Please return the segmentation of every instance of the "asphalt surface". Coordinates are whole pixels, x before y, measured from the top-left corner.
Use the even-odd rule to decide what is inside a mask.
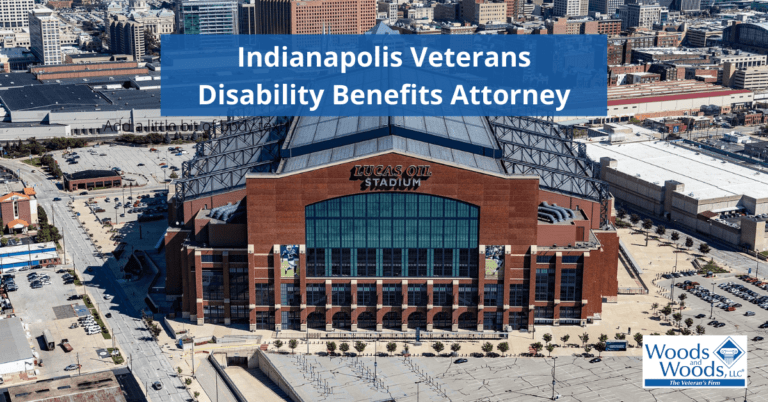
[[[29,185],[34,185],[39,203],[46,211],[50,219],[54,212],[56,224],[64,238],[66,251],[74,258],[75,267],[102,315],[108,311],[112,312],[112,317],[105,320],[111,328],[119,346],[128,359],[129,364],[145,388],[148,384],[148,397],[154,402],[179,402],[192,399],[168,360],[162,353],[160,347],[152,338],[141,318],[141,312],[134,309],[110,269],[105,266],[107,260],[102,258],[79,223],[67,207],[68,194],[60,191],[55,183],[37,169],[35,173],[31,173],[32,168],[20,162],[3,160],[0,164],[16,170],[21,169],[20,177]],[[161,390],[156,390],[150,385],[159,380],[163,385]],[[104,300],[105,295],[114,296],[109,300]],[[53,197],[61,197],[61,201],[53,201]],[[87,267],[93,267],[88,273],[84,272]]]

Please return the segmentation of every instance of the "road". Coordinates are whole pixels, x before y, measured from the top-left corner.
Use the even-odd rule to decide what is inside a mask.
[[[30,186],[34,184],[39,204],[43,206],[50,220],[55,213],[55,223],[64,238],[66,251],[74,258],[75,266],[92,299],[104,316],[107,311],[112,312],[112,317],[106,320],[111,328],[121,350],[125,354],[138,379],[145,388],[149,385],[148,398],[154,402],[180,402],[188,400],[190,396],[168,360],[162,353],[160,346],[153,340],[145,325],[141,320],[141,312],[135,310],[127,300],[126,296],[110,269],[106,267],[107,260],[99,257],[99,253],[67,206],[68,195],[58,189],[57,185],[37,169],[35,173],[31,173],[32,168],[20,162],[3,160],[0,164],[14,170],[21,169],[21,179]],[[150,385],[159,380],[163,386],[161,390],[155,390]],[[114,297],[108,301],[103,298],[106,294]],[[53,202],[54,197],[61,197],[62,201]],[[84,272],[87,267],[93,267],[88,274]]]

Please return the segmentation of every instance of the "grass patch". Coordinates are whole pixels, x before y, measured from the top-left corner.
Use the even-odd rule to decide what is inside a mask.
[[[767,257],[768,257],[768,251],[762,251],[764,252],[760,252],[760,255]]]
[[[716,274],[719,273],[726,273],[730,272],[724,269],[719,266],[711,259],[708,263],[703,266],[702,271],[704,273],[711,272]]]
[[[102,330],[101,335],[102,335],[104,339],[108,340],[112,338],[110,333],[106,332],[104,332],[105,326],[100,316],[96,310],[97,309],[92,309],[90,310],[97,324]]]
[[[111,357],[114,363],[117,365],[124,363],[124,358],[120,355],[112,356],[112,351],[118,349],[108,348],[108,350],[107,350]]]
[[[74,270],[70,269],[69,271],[68,269],[68,273],[74,277],[74,285],[77,286],[82,286],[82,283],[76,272]],[[83,299],[86,304],[87,307],[92,308],[93,306],[88,298],[88,296],[84,296]]]
[[[632,227],[631,223],[629,223],[619,219],[617,219],[615,225],[616,227],[621,228],[627,228]]]
[[[22,161],[24,163],[33,166],[38,167],[42,166],[41,158],[33,158],[29,159],[26,159]]]

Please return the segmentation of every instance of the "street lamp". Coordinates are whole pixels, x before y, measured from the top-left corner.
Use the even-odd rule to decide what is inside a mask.
[[[419,384],[424,381],[420,381],[415,383],[417,386],[417,402],[419,402],[419,392],[420,394],[419,388]]]
[[[552,400],[556,400],[555,394],[556,376],[556,361],[557,357],[553,357],[553,361],[552,380]]]
[[[713,310],[714,302],[712,301],[710,302],[711,308],[710,319],[713,319]],[[712,291],[712,295],[714,295],[715,289],[715,284],[713,281],[712,285],[713,289]]]

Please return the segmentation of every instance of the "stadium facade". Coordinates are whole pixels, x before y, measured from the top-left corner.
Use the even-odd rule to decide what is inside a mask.
[[[166,234],[167,294],[179,296],[181,315],[195,323],[249,323],[252,330],[326,330],[381,331],[385,330],[510,331],[537,325],[583,325],[600,318],[603,300],[615,300],[617,293],[618,236],[610,221],[612,199],[599,175],[599,166],[587,158],[585,146],[573,141],[570,129],[546,120],[515,117],[253,117],[217,125],[209,140],[198,144],[195,157],[184,164],[169,215],[170,226]]]

